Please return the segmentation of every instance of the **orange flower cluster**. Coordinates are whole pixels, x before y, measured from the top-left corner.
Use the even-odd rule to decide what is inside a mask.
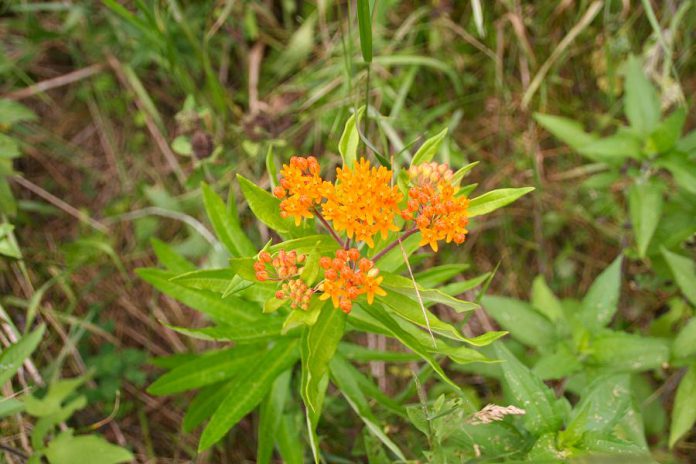
[[[287,280],[299,275],[300,271],[298,265],[304,263],[306,256],[297,254],[296,251],[285,252],[281,249],[274,259],[266,250],[259,253],[259,258],[254,264],[254,268],[257,280],[261,281],[272,280]],[[272,270],[272,275],[268,273],[267,266],[270,262]]]
[[[392,171],[382,166],[373,168],[364,158],[355,163],[353,168],[337,168],[337,178],[334,187],[327,192],[327,201],[323,206],[322,211],[326,219],[332,221],[334,228],[338,231],[344,231],[349,238],[354,238],[358,241],[364,241],[370,248],[374,247],[373,237],[379,232],[384,239],[390,231],[400,230],[394,223],[394,217],[399,211],[399,206],[402,196],[397,187],[391,185]]]
[[[366,258],[361,258],[358,249],[352,248],[348,250],[336,250],[335,258],[325,257],[320,258],[320,265],[324,270],[325,281],[319,286],[323,293],[320,299],[325,300],[331,298],[334,307],[339,308],[347,314],[352,310],[352,302],[362,294],[366,295],[368,304],[372,304],[375,295],[385,296],[386,292],[379,286],[383,279],[372,261]]]
[[[281,290],[277,291],[275,295],[276,298],[282,300],[287,298],[290,300],[292,309],[299,308],[303,310],[308,310],[310,299],[314,292],[314,290],[307,285],[304,281],[299,278],[288,281],[281,286]]]
[[[444,240],[448,243],[453,241],[457,244],[463,243],[466,237],[468,220],[467,211],[468,201],[464,196],[456,197],[458,187],[454,186],[452,182],[453,173],[446,164],[438,164],[433,162],[410,167],[408,172],[412,185],[408,193],[409,198],[406,209],[400,213],[405,220],[415,220],[415,224],[421,234],[421,246],[429,244],[433,251],[438,251],[438,241]]]
[[[332,185],[327,182],[323,181],[320,175],[320,167],[316,159],[310,156],[306,158],[293,156],[289,165],[282,165],[280,183],[273,192],[276,197],[283,200],[280,205],[282,217],[294,217],[296,226],[300,224],[303,218],[313,218],[312,210],[322,201],[323,196],[322,192]]]

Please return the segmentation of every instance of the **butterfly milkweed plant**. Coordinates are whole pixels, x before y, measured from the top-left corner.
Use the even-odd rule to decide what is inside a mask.
[[[463,392],[440,365],[446,359],[458,364],[492,361],[476,349],[491,343],[507,332],[489,332],[471,339],[462,334],[460,323],[479,305],[456,297],[486,280],[486,275],[433,289],[463,272],[467,265],[450,264],[419,270],[415,252],[424,247],[422,255],[467,242],[472,219],[513,202],[532,188],[500,189],[469,199],[475,185],[460,185],[476,162],[457,170],[433,160],[446,134],[446,130],[425,141],[406,166],[388,163],[379,155],[376,163],[356,155],[359,139],[353,116],[346,125],[339,147],[342,163],[338,168],[331,157],[293,156],[276,174],[269,158],[270,192],[238,174],[239,187],[256,219],[273,231],[267,244],[256,244],[243,232],[233,196],[227,204],[207,185],[201,186],[204,204],[214,231],[231,256],[226,268],[194,270],[161,242],[155,243],[155,252],[166,269],[139,269],[139,275],[158,290],[205,314],[211,325],[201,328],[171,327],[194,338],[218,342],[220,348],[199,355],[161,360],[160,366],[170,369],[149,387],[149,393],[163,396],[197,389],[183,421],[183,429],[190,432],[205,423],[199,442],[199,451],[213,446],[246,416],[257,410],[257,462],[269,462],[276,447],[286,462],[303,462],[303,451],[296,448],[303,434],[315,463],[321,459],[317,429],[328,392],[339,392],[362,420],[372,438],[382,443],[397,460],[406,460],[403,451],[371,409],[372,399],[404,418],[402,402],[414,397],[389,398],[356,364],[372,361],[424,362],[420,372],[438,376],[453,392]],[[362,334],[375,334],[399,341],[406,350],[370,349],[363,342]],[[462,316],[441,318],[429,309],[434,305]],[[304,410],[304,421],[297,423],[298,410]],[[460,321],[453,325],[443,319]]]

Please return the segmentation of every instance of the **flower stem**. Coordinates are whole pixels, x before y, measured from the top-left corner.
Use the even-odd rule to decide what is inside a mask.
[[[418,231],[417,227],[413,227],[413,228],[405,232],[402,236],[398,238],[388,245],[373,257],[372,260],[375,263],[387,253],[397,246],[400,243]]]
[[[334,239],[338,242],[338,243],[342,248],[344,245],[344,243],[337,234],[328,222],[315,207],[313,210],[315,214],[320,221],[326,228]]]

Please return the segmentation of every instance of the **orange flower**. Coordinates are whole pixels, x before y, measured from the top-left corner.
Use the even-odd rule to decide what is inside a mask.
[[[448,243],[453,241],[457,244],[463,243],[466,237],[468,221],[467,211],[468,199],[462,196],[455,196],[459,188],[453,185],[451,181],[453,174],[445,164],[438,164],[433,162],[411,167],[408,172],[413,186],[409,190],[409,200],[406,208],[401,214],[404,219],[409,220],[415,219],[416,226],[421,233],[420,246],[429,244],[434,251],[438,251],[438,241],[444,240]]]
[[[337,177],[335,185],[326,189],[327,202],[322,205],[322,212],[325,218],[331,221],[335,230],[340,232],[344,230],[348,237],[367,243],[370,248],[374,247],[373,237],[379,232],[384,239],[390,231],[398,230],[394,223],[394,217],[398,212],[398,204],[402,197],[397,187],[391,185],[392,171],[382,166],[378,168],[372,167],[365,159],[361,159],[351,168],[347,167],[337,168]]]
[[[379,270],[373,267],[375,263],[365,258],[359,258],[359,251],[355,249],[346,250],[338,250],[333,260],[327,257],[322,257],[322,265],[324,269],[325,279],[319,288],[324,292],[319,299],[324,300],[331,299],[333,306],[347,313],[351,311],[353,300],[365,293],[369,304],[373,303],[375,295],[386,295],[385,291],[379,286],[384,277],[378,276]]]
[[[283,200],[280,205],[281,217],[294,217],[296,226],[300,224],[303,218],[313,218],[312,209],[321,202],[323,197],[322,193],[330,184],[322,179],[320,175],[320,167],[315,157],[299,157],[293,156],[289,165],[285,164],[281,170],[280,185],[275,188],[273,192],[276,197]]]

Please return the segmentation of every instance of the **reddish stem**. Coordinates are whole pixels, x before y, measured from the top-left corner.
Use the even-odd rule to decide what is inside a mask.
[[[401,242],[409,237],[418,231],[417,227],[413,227],[413,228],[407,231],[400,237],[395,240],[383,249],[372,258],[372,261],[375,263],[387,253],[397,246]]]
[[[315,214],[320,221],[326,228],[334,239],[338,242],[338,243],[342,248],[344,245],[344,243],[337,234],[325,218],[319,212],[316,208],[312,208]]]

